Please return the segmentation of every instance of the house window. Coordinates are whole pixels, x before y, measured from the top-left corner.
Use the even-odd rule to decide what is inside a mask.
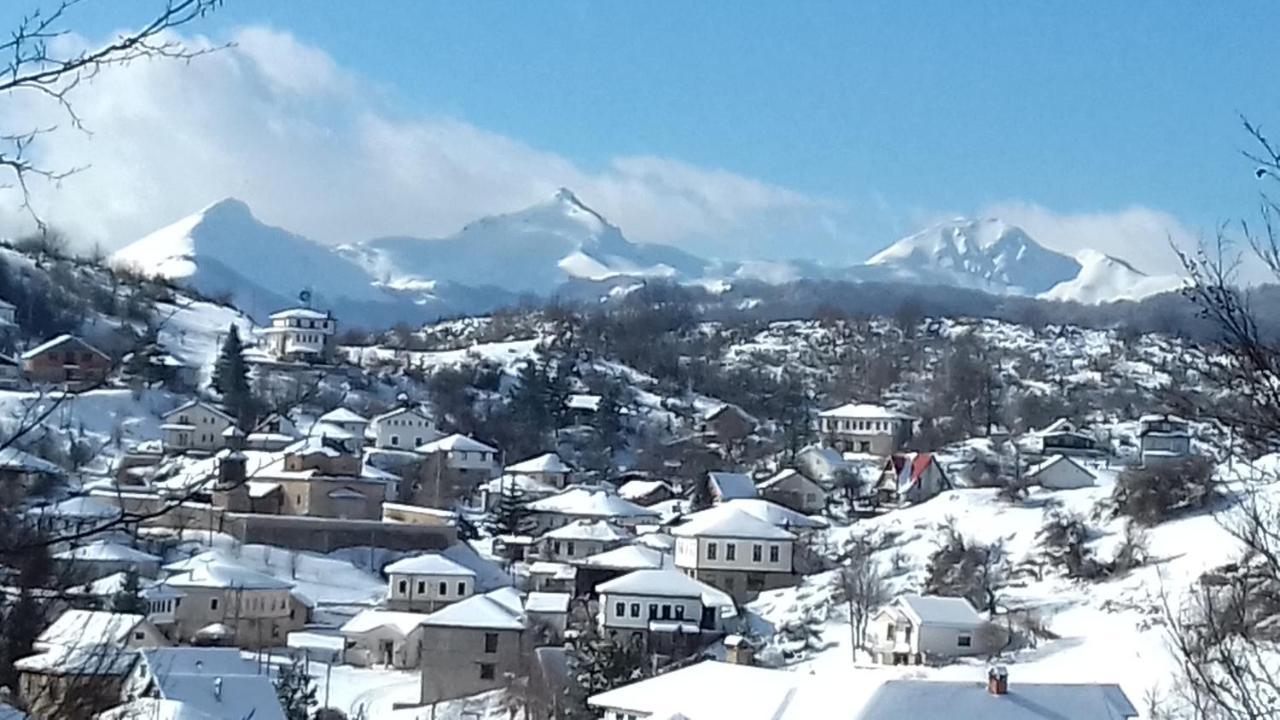
[[[752,548],[752,561],[756,563],[762,562],[763,556],[763,546],[760,544],[754,544]]]
[[[392,446],[399,446],[399,435],[392,435],[390,438],[390,442]]]
[[[484,644],[484,653],[489,654],[496,653],[497,651],[499,637],[497,633],[485,633]]]
[[[959,635],[957,639],[957,646],[966,648],[971,647],[972,643],[972,636],[965,634],[967,635]]]
[[[439,582],[439,594],[442,596],[447,596],[448,592],[447,586],[447,582]]]
[[[772,563],[778,563],[780,556],[780,550],[778,545],[771,545],[769,549],[769,561]]]
[[[457,594],[460,596],[464,595],[466,591],[466,586],[464,582],[458,582],[457,585]]]
[[[139,641],[143,640],[146,637],[143,631],[138,630],[133,633],[133,639]]]
[[[571,556],[575,555],[575,543],[572,541],[567,541],[567,554]]]
[[[480,679],[485,680],[492,680],[495,676],[495,665],[488,663],[482,663],[480,666]]]
[[[553,542],[553,552],[557,555],[561,554],[561,544],[558,540]]]
[[[671,620],[671,606],[668,604],[663,604],[661,608],[661,620]]]
[[[728,542],[726,545],[726,550],[725,557],[727,561],[736,561],[736,543]]]
[[[685,613],[685,607],[682,605],[676,605],[674,609],[674,614],[676,619],[680,620],[684,619]]]
[[[219,600],[216,596],[210,599],[210,611],[217,611],[219,608]]]
[[[717,548],[716,543],[712,541],[707,543],[706,560],[717,560]]]
[[[649,603],[648,606],[648,619],[652,620],[657,619],[658,615],[658,605],[655,603]]]
[[[633,618],[638,618],[640,615],[640,603],[631,603],[630,608],[630,616]]]
[[[615,604],[615,615],[618,617],[625,617],[625,603],[619,602]]]
[[[399,594],[403,595],[407,594],[408,590],[408,585],[407,581],[402,579],[398,582]]]

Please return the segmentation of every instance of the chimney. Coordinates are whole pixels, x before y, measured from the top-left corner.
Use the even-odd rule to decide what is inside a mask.
[[[221,700],[222,693],[223,679],[220,677],[216,677],[213,682],[214,690],[214,696],[216,700]]]
[[[988,672],[988,692],[992,695],[1002,696],[1007,694],[1008,690],[1008,672],[1006,667],[1002,666],[992,666]]]

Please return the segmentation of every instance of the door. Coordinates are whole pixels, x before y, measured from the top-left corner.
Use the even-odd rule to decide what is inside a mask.
[[[382,664],[390,666],[394,664],[394,641],[390,640],[383,640],[381,643]]]

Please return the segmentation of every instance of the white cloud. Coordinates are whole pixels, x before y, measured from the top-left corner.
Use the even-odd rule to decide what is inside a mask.
[[[1049,248],[1070,253],[1086,249],[1097,249],[1125,260],[1147,274],[1181,274],[1182,268],[1173,247],[1193,250],[1200,236],[1168,212],[1137,206],[1113,212],[1077,213],[1059,213],[1037,204],[1020,201],[1008,201],[989,205],[981,210],[981,215],[997,217],[1022,227],[1037,241]]]
[[[35,202],[42,215],[80,242],[117,247],[224,197],[240,197],[264,220],[327,243],[350,242],[380,235],[441,236],[480,216],[517,209],[545,199],[561,186],[569,187],[639,241],[676,243],[697,253],[774,256],[819,253],[830,237],[828,204],[794,191],[728,172],[656,157],[620,157],[599,171],[586,170],[569,159],[448,116],[405,117],[386,110],[377,91],[320,50],[282,32],[254,26],[236,32],[234,47],[187,62],[141,62],[105,72],[76,92],[76,107],[92,134],[64,129],[38,146],[39,161],[53,168],[91,167],[56,186],[36,186]],[[14,96],[0,104],[0,129],[64,119],[42,98]],[[0,234],[21,232],[23,220],[12,192],[0,198]]]

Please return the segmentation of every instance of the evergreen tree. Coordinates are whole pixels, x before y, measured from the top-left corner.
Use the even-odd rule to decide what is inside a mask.
[[[525,497],[523,490],[516,486],[514,481],[504,478],[498,501],[494,510],[491,514],[488,525],[491,533],[495,535],[512,535],[519,534],[523,520],[529,515],[524,507]]]
[[[591,628],[584,628],[567,654],[569,681],[561,717],[570,720],[596,718],[594,711],[585,704],[588,697],[643,679],[649,675],[651,668],[642,645],[637,642],[615,642],[612,638],[603,637]]]
[[[527,440],[522,447],[506,448],[522,455],[527,451],[545,447],[547,438],[552,427],[553,419],[550,402],[550,381],[548,377],[546,365],[534,359],[524,361],[519,372],[517,385],[510,398],[509,405],[512,418],[516,426],[517,436]]]
[[[212,387],[219,393],[227,410],[238,419],[242,427],[251,425],[255,412],[255,404],[249,381],[248,367],[243,356],[244,349],[236,325],[231,325],[224,341],[212,375]]]
[[[147,604],[141,595],[138,574],[134,571],[127,571],[123,585],[112,597],[110,603],[111,610],[117,613],[146,615],[147,611]]]
[[[601,401],[596,416],[596,425],[602,444],[611,451],[618,451],[623,441],[623,389],[619,384],[611,382],[604,390],[601,396]]]
[[[281,666],[277,674],[275,684],[277,696],[286,720],[308,720],[311,707],[317,704],[317,691],[312,679],[305,671],[299,658],[294,658],[289,665]]]

